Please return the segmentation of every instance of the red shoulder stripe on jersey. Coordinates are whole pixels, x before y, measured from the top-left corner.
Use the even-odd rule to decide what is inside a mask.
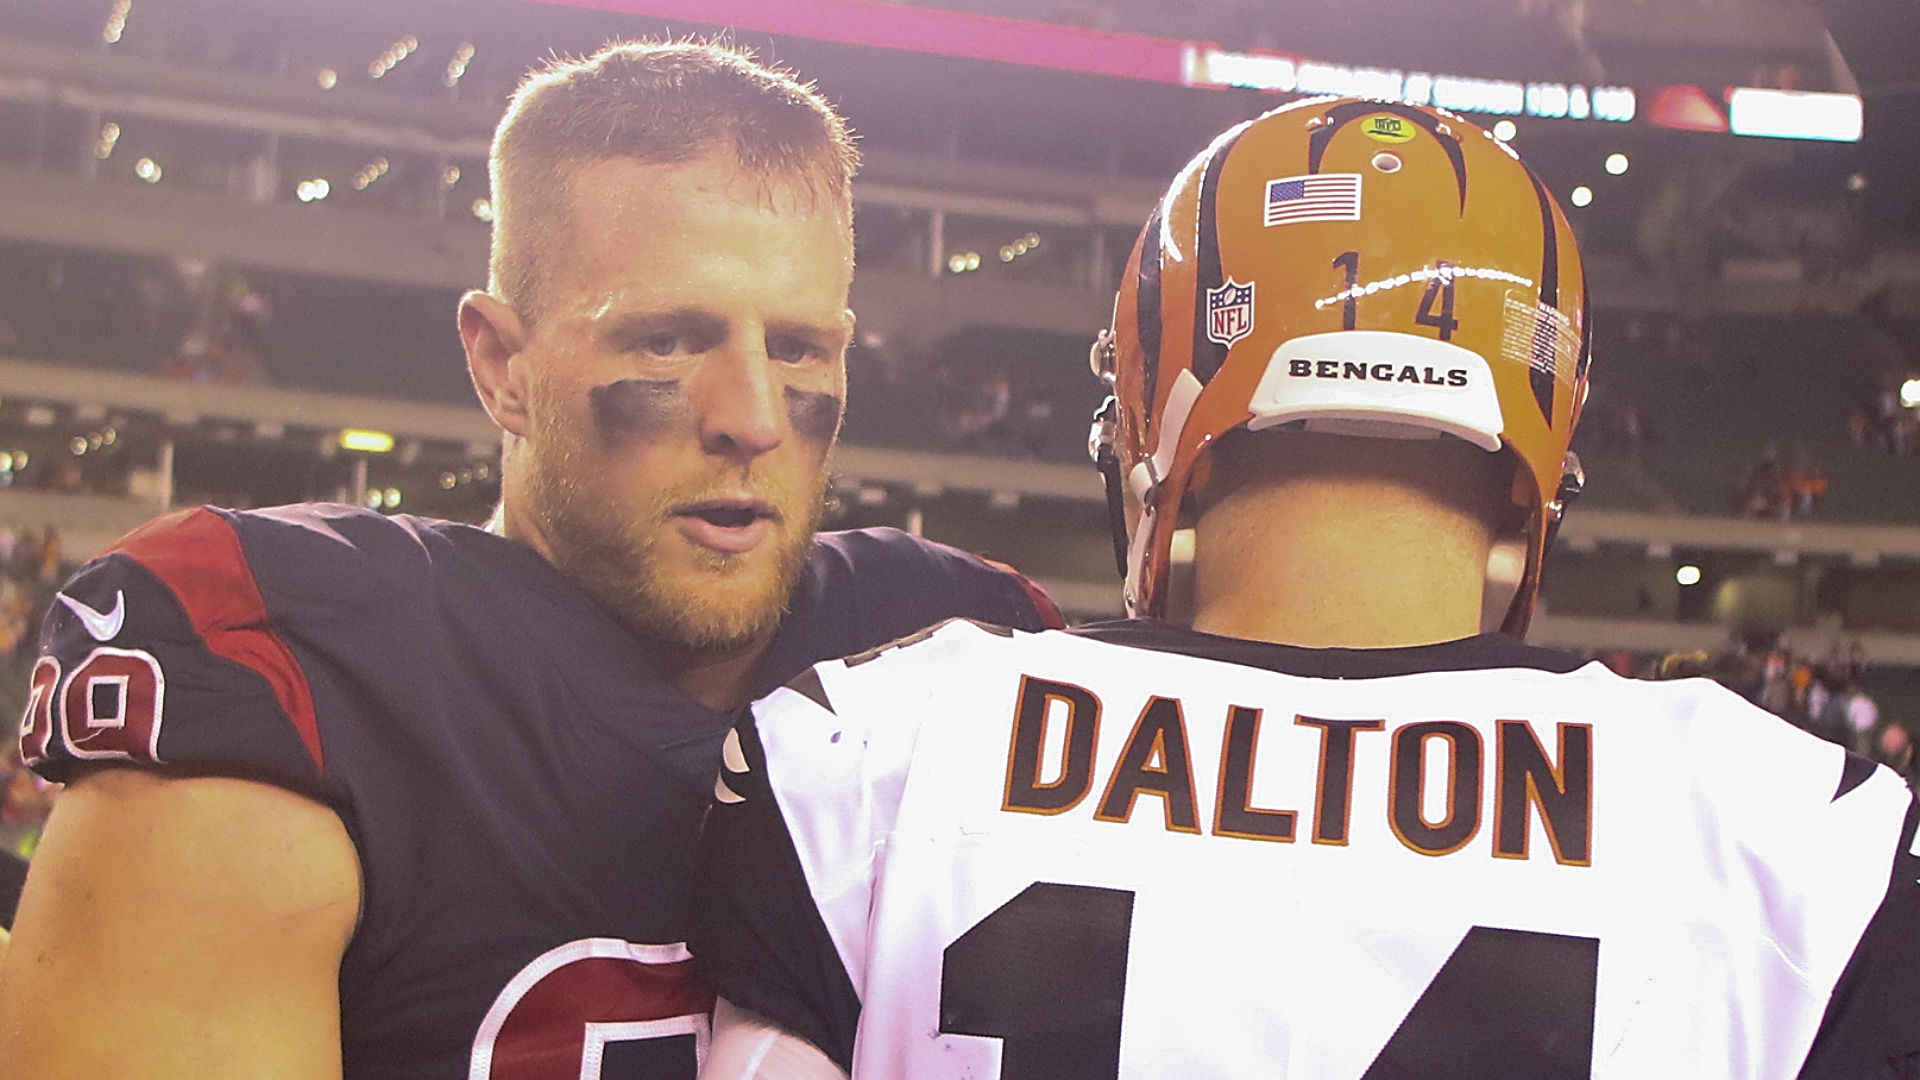
[[[203,507],[162,516],[127,535],[108,551],[127,556],[148,569],[172,590],[203,640],[215,654],[244,666],[265,678],[317,767],[324,773],[323,753],[309,683],[295,656],[269,625],[265,604],[232,525],[220,515]]]
[[[1010,565],[982,557],[984,563],[1014,578],[1024,589],[1041,619],[1044,627],[1050,629],[1063,629],[1066,625],[1061,611],[1045,590]]]

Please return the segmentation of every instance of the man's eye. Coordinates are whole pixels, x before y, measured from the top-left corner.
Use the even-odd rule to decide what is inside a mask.
[[[662,332],[649,335],[642,339],[640,343],[644,350],[656,356],[671,356],[678,350],[680,343],[679,335],[669,332]]]
[[[822,355],[822,350],[810,342],[795,340],[773,341],[769,348],[769,355],[777,361],[796,364],[814,359]]]

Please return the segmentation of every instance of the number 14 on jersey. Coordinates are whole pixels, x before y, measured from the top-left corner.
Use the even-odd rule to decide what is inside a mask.
[[[1127,976],[1135,892],[1041,881],[1030,886],[967,930],[944,950],[940,990],[940,1032],[1001,1039],[1000,1080],[1116,1080],[1120,1076],[1125,1025],[1156,1023],[1151,1009],[1128,1003]],[[1492,1080],[1582,1080],[1590,1076],[1599,942],[1592,938],[1475,926],[1466,933],[1358,1080],[1435,1080],[1437,1064],[1445,1062],[1445,1075]],[[1208,993],[1210,986],[1199,958],[1188,986],[1152,988],[1155,992]],[[1223,1018],[1258,1013],[1243,1002],[1222,1002]],[[1207,1054],[1207,1032],[1186,1032],[1198,1060]],[[1235,1063],[1195,1061],[1202,1072],[1217,1073]]]

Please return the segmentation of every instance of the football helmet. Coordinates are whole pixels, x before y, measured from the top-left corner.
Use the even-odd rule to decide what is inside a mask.
[[[1151,215],[1127,262],[1110,325],[1093,347],[1093,366],[1112,394],[1096,420],[1090,450],[1105,476],[1130,615],[1165,614],[1172,549],[1191,493],[1204,483],[1207,449],[1226,432],[1304,421],[1309,429],[1361,435],[1457,437],[1515,461],[1513,548],[1526,544],[1518,587],[1499,625],[1517,635],[1527,629],[1546,548],[1565,504],[1580,489],[1580,469],[1568,446],[1585,397],[1591,339],[1582,266],[1572,229],[1555,199],[1509,147],[1482,129],[1445,110],[1380,100],[1318,99],[1294,103],[1225,131],[1183,169]]]

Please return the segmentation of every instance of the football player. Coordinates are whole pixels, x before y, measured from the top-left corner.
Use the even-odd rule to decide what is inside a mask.
[[[458,321],[476,388],[504,435],[502,506],[490,530],[335,506],[177,513],[133,533],[67,583],[48,617],[22,734],[26,759],[68,787],[46,830],[19,909],[17,950],[0,971],[0,1060],[8,1077],[691,1077],[708,1038],[708,997],[692,983],[684,942],[695,838],[734,709],[820,659],[871,646],[956,612],[1038,627],[1058,617],[1016,574],[895,531],[814,535],[844,396],[853,152],[843,120],[810,88],[720,46],[624,44],[530,77],[499,124],[491,167],[497,215],[489,290],[465,296]]]
[[[1554,523],[1580,481],[1568,447],[1586,390],[1591,326],[1574,232],[1554,199],[1505,144],[1450,112],[1398,103],[1319,99],[1285,107],[1223,133],[1178,176],[1138,240],[1094,364],[1114,390],[1093,447],[1114,495],[1131,621],[1038,636],[957,621],[879,652],[821,665],[756,705],[729,742],[703,844],[693,952],[722,1000],[707,1077],[1285,1077],[1311,1080],[1896,1077],[1920,1066],[1920,867],[1914,800],[1893,773],[1810,737],[1705,680],[1649,684],[1522,642]],[[1519,585],[1486,604],[1488,567],[1504,562]],[[1191,528],[1191,580],[1174,573],[1177,535]]]

